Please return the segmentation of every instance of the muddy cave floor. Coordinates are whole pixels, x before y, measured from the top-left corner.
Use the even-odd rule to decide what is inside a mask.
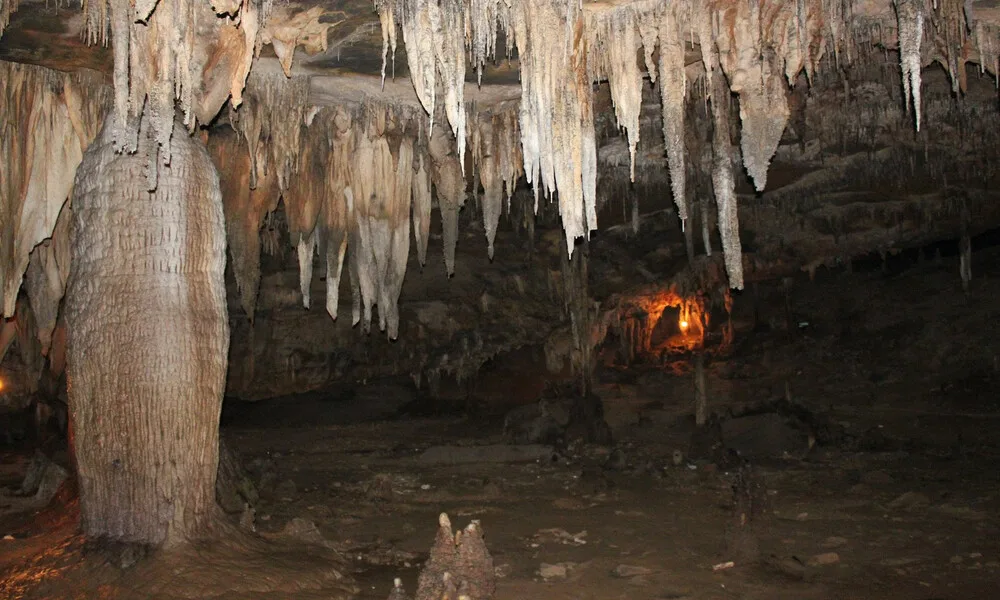
[[[611,447],[575,446],[555,460],[504,462],[484,449],[475,462],[449,463],[449,453],[426,455],[428,448],[502,445],[502,417],[403,414],[371,420],[354,404],[312,394],[274,408],[276,401],[228,411],[222,430],[261,490],[256,529],[263,535],[292,531],[275,563],[221,561],[217,570],[230,574],[203,588],[163,585],[151,593],[148,581],[172,579],[152,567],[73,569],[80,560],[72,523],[65,519],[0,542],[0,565],[9,597],[341,598],[318,577],[282,587],[260,570],[322,570],[315,545],[295,541],[295,530],[344,554],[363,598],[385,598],[396,575],[411,593],[435,532],[438,514],[445,510],[458,526],[480,518],[499,574],[497,598],[652,599],[886,599],[913,600],[995,598],[1000,575],[1000,426],[1000,249],[976,254],[970,295],[961,292],[957,260],[928,261],[888,275],[877,269],[819,272],[815,281],[797,277],[791,289],[794,331],[783,330],[785,292],[780,285],[757,290],[773,326],[751,329],[749,292],[736,300],[736,346],[730,355],[709,361],[707,372],[711,409],[720,415],[739,414],[745,407],[787,396],[828,425],[811,450],[788,446],[788,455],[756,460],[755,471],[766,487],[766,512],[754,524],[762,561],[756,565],[741,564],[726,546],[726,530],[732,519],[732,471],[703,460],[673,464],[673,452],[691,447],[692,374],[648,365],[627,371],[603,369],[596,387],[616,439]],[[544,375],[498,362],[482,383]],[[3,455],[4,478],[12,480],[28,459],[21,452]],[[399,395],[398,383],[370,382],[365,397]],[[226,593],[222,582],[256,577],[258,582]],[[732,568],[712,569],[733,559]]]

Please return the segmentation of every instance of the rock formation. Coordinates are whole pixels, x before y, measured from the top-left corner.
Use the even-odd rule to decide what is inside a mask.
[[[84,0],[83,9],[59,7],[49,27],[40,27],[41,0],[0,0],[0,146],[0,275],[4,317],[13,317],[21,288],[28,294],[34,334],[44,353],[58,353],[59,307],[65,294],[70,340],[85,340],[93,315],[81,299],[94,292],[73,272],[102,273],[109,267],[80,261],[94,251],[86,236],[119,238],[107,258],[216,231],[212,164],[199,161],[201,187],[184,215],[207,214],[169,228],[167,211],[149,211],[149,231],[79,215],[70,196],[96,202],[103,170],[77,171],[87,147],[98,143],[105,163],[140,161],[142,186],[114,191],[136,199],[172,197],[178,169],[205,137],[220,178],[221,202],[238,300],[229,388],[249,397],[319,386],[337,378],[406,373],[421,381],[449,372],[466,378],[498,352],[542,343],[564,318],[574,367],[585,372],[593,362],[591,350],[619,320],[626,279],[673,283],[681,277],[713,289],[838,263],[871,252],[887,252],[1000,225],[1000,209],[987,184],[997,169],[996,79],[1000,62],[1000,17],[987,1],[841,0],[610,0],[583,4],[558,0],[386,0],[338,3],[258,0]],[[498,230],[522,230],[534,249],[537,225],[551,216],[561,229],[560,252],[532,259],[531,274],[504,270]],[[429,278],[443,266],[438,292],[465,286],[447,303],[424,297],[405,306],[419,266]],[[148,515],[126,525],[93,513],[91,523],[108,521],[108,534],[160,541],[165,535]],[[463,293],[476,286],[459,259],[471,228],[485,252],[473,303]],[[653,227],[660,227],[668,255],[631,257],[630,244]],[[203,397],[206,416],[223,391],[213,371],[203,391],[177,390],[178,397]],[[225,365],[226,337],[213,319],[210,366]],[[108,361],[83,367],[86,357],[74,349],[78,381],[95,381]],[[352,306],[350,323],[338,319],[344,266]],[[197,321],[178,296],[170,309],[182,330]],[[350,335],[350,325],[367,334],[373,320],[394,344]],[[84,232],[69,267],[71,222],[95,227]],[[285,277],[280,253],[294,247],[294,277]],[[131,307],[146,319],[154,318],[151,296]],[[259,325],[256,315],[275,316],[279,307],[288,320]],[[641,342],[649,332],[626,325],[620,332]],[[183,269],[170,255],[149,269]],[[318,316],[292,315],[286,297]],[[594,266],[586,248],[605,243],[599,260]],[[426,257],[437,250],[439,218],[443,265]],[[323,284],[313,286],[317,253]],[[200,266],[221,277],[221,263]]]
[[[439,518],[439,529],[427,560],[419,576],[415,600],[437,600],[443,598],[457,600],[464,597],[470,600],[488,600],[494,596],[496,585],[496,578],[492,558],[485,544],[479,521],[471,521],[467,527],[453,534],[450,520],[444,512]]]

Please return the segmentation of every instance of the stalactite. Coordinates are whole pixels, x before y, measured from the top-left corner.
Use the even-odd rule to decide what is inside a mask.
[[[495,55],[498,19],[508,16],[507,11],[500,11],[497,0],[469,0],[468,8],[465,12],[465,26],[467,41],[471,55],[472,63],[477,73],[477,80],[481,85],[482,77],[482,71],[487,59]]]
[[[392,10],[381,10],[379,13],[380,24],[383,37],[381,79],[384,87],[386,72],[386,66],[390,49],[392,53],[393,67],[393,74],[395,71],[395,55],[397,47],[396,24]]]
[[[508,110],[494,117],[494,130],[496,137],[494,149],[499,153],[498,164],[499,175],[504,185],[504,190],[507,200],[507,209],[510,214],[510,205],[518,180],[524,175],[523,168],[523,159],[521,151],[519,124],[517,110]]]
[[[311,303],[310,292],[314,257],[318,240],[316,227],[327,191],[327,163],[330,158],[330,127],[313,127],[316,116],[316,111],[308,111],[305,116],[305,124],[309,133],[301,139],[297,172],[293,175],[286,175],[285,184],[287,188],[282,195],[290,238],[297,249],[300,274],[300,288],[304,308],[308,309]],[[296,128],[296,111],[292,108],[289,129]],[[285,106],[286,111],[291,107]]]
[[[364,331],[369,332],[373,307],[375,302],[377,281],[375,259],[369,223],[369,213],[375,191],[376,179],[376,169],[384,172],[383,162],[390,159],[387,142],[370,131],[365,131],[359,135],[353,163],[351,185],[344,191],[348,198],[348,212],[351,216],[349,246],[354,303],[352,324],[356,325],[360,322]]]
[[[991,70],[995,77],[995,83],[996,87],[1000,88],[1000,32],[995,31],[995,27],[991,27],[981,22],[976,22],[974,32],[974,36],[979,56],[981,73]]]
[[[238,110],[230,114],[235,127],[246,139],[253,167],[252,172],[251,186],[256,187],[257,179],[274,169],[279,187],[283,191],[288,190],[292,178],[298,167],[301,144],[300,140],[306,117],[312,112],[307,104],[309,82],[307,77],[294,77],[289,79],[279,72],[266,72],[258,67],[250,74],[244,96],[249,100]]]
[[[744,164],[752,178],[758,191],[762,191],[766,184],[767,169],[778,144],[789,114],[781,70],[776,64],[780,58],[774,52],[765,53],[765,49],[772,46],[780,48],[790,39],[797,40],[799,36],[777,37],[786,32],[772,30],[775,20],[766,21],[767,5],[758,2],[732,4],[718,13],[710,13],[725,24],[712,41],[717,49],[719,64],[728,76],[730,90],[740,95],[740,118],[743,125],[741,140]],[[801,70],[802,58],[796,55],[794,70]],[[784,14],[793,15],[786,9]]]
[[[409,248],[410,209],[414,159],[412,136],[404,136],[404,126],[392,112],[383,108],[370,110],[363,131],[359,133],[352,171],[351,185],[344,190],[348,198],[348,214],[352,216],[350,242],[352,289],[355,304],[353,312],[355,325],[360,319],[364,331],[369,331],[373,305],[378,305],[380,328],[392,339],[397,338],[399,325],[398,300],[405,274]]]
[[[513,110],[481,114],[473,126],[473,156],[484,192],[482,199],[483,222],[490,260],[494,255],[494,238],[503,209],[503,202],[506,195],[509,212],[510,197],[521,174],[521,162],[517,137],[517,116]]]
[[[139,118],[144,110],[149,110],[156,143],[147,149],[147,185],[151,190],[156,187],[158,164],[169,164],[175,100],[179,102],[188,130],[195,128],[194,108],[202,92],[202,74],[210,55],[203,50],[207,40],[219,40],[221,29],[245,26],[250,31],[258,31],[260,19],[266,18],[256,7],[240,11],[238,18],[218,18],[211,4],[198,0],[176,0],[172,2],[148,1],[136,4],[127,0],[84,0],[88,42],[108,43],[107,33],[110,28],[114,57],[115,120],[113,134],[116,151],[136,152]],[[239,59],[235,61],[236,70],[245,77],[254,46],[244,45]],[[231,96],[238,99],[243,86],[243,79],[236,75],[232,80]],[[261,0],[243,0],[244,9],[249,3]]]
[[[492,260],[494,253],[494,240],[503,206],[503,182],[498,171],[498,161],[494,159],[494,132],[490,122],[479,123],[478,133],[481,138],[481,147],[477,148],[479,169],[484,192],[482,200],[483,223],[488,246],[488,256]]]
[[[618,126],[626,130],[630,160],[630,178],[634,183],[636,150],[639,140],[639,116],[641,111],[643,78],[636,59],[639,48],[639,34],[637,21],[645,15],[637,15],[635,9],[627,5],[597,14],[591,13],[587,28],[593,37],[588,46],[591,54],[588,64],[591,70],[589,80],[607,76]]]
[[[316,232],[312,231],[307,234],[299,234],[296,246],[300,278],[300,291],[304,308],[309,309],[311,305],[311,293],[310,295],[313,267],[313,260],[316,249]]]
[[[20,0],[0,0],[0,37],[9,23],[11,14],[17,10]]]
[[[403,137],[396,155],[395,176],[394,180],[395,186],[394,193],[387,200],[385,219],[386,233],[389,237],[387,263],[379,297],[380,328],[385,330],[389,339],[397,339],[399,330],[399,314],[398,303],[406,271],[409,254],[410,236],[411,191],[413,186],[413,171],[412,166],[414,157],[413,142],[410,137]]]
[[[431,132],[433,127],[437,102],[437,87],[440,82],[444,92],[444,108],[456,141],[459,164],[464,174],[464,158],[466,138],[466,117],[464,97],[465,71],[465,16],[462,0],[444,0],[440,2],[429,0],[379,0],[375,5],[379,13],[392,12],[392,17],[381,17],[384,36],[390,23],[400,25],[406,47],[411,80],[419,100],[431,119]],[[395,40],[394,25],[390,40]],[[383,50],[383,72],[386,52]]]
[[[330,153],[327,169],[326,179],[327,188],[323,198],[321,214],[321,230],[326,250],[326,308],[329,315],[334,319],[338,317],[340,283],[342,275],[343,263],[347,249],[351,214],[348,209],[348,203],[345,194],[351,180],[351,167],[355,138],[352,126],[351,113],[339,106],[329,118],[330,122],[320,124],[330,133]]]
[[[591,90],[594,79],[608,78],[618,122],[627,130],[632,180],[638,141],[638,111],[642,77],[636,58],[642,45],[642,58],[652,81],[660,83],[666,145],[674,198],[682,221],[687,220],[683,107],[687,87],[683,41],[685,32],[701,48],[706,96],[717,68],[726,75],[730,90],[739,94],[743,129],[740,142],[744,164],[759,191],[766,187],[767,170],[789,115],[784,81],[791,85],[803,70],[811,82],[828,47],[832,48],[837,62],[855,60],[860,44],[891,44],[881,31],[893,28],[884,8],[833,0],[757,0],[747,3],[707,0],[674,4],[652,0],[609,6],[547,0],[528,0],[512,3],[490,0],[450,1],[440,4],[423,0],[379,0],[386,54],[399,24],[407,41],[407,55],[419,99],[432,115],[439,84],[447,95],[457,72],[448,66],[463,61],[466,50],[475,69],[481,71],[487,57],[494,54],[497,32],[503,29],[509,49],[517,48],[521,80],[520,137],[524,172],[537,197],[557,193],[569,252],[573,250],[573,240],[596,228],[596,169]],[[913,77],[919,78],[920,36],[913,36],[923,17],[917,0],[899,0],[900,49],[907,58],[908,92],[919,105],[919,89],[913,89]],[[966,33],[945,34],[944,59],[960,81],[962,68],[958,65]],[[713,170],[716,187],[729,189],[733,169],[720,158]],[[989,42],[976,32],[972,35],[990,69],[997,62]],[[721,219],[728,253],[738,248],[734,221]],[[956,18],[958,2],[942,4],[940,20],[946,25]],[[723,190],[719,209],[732,217],[735,208],[727,198],[735,196]],[[465,33],[465,47],[461,45],[452,30]],[[494,175],[488,168],[478,171],[492,183]],[[659,65],[654,65],[653,50],[659,44]]]
[[[737,202],[733,169],[732,150],[729,132],[729,90],[725,83],[721,72],[715,71],[713,76],[711,104],[714,124],[712,181],[718,212],[718,224],[730,286],[736,289],[743,289],[742,254],[739,232]]]
[[[70,75],[41,67],[0,61],[0,78],[4,83],[0,96],[0,185],[0,279],[3,317],[13,316],[18,291],[33,248],[51,235],[72,188],[75,173],[85,150],[96,136],[111,104],[110,91],[97,76],[86,74]]]
[[[740,117],[742,122],[741,143],[743,162],[755,185],[757,192],[763,191],[766,185],[768,169],[772,158],[779,144],[790,114],[787,103],[785,84],[780,74],[774,71],[770,60],[761,60],[759,69],[760,79],[754,77],[747,82],[747,87],[732,88],[740,94]]]
[[[275,175],[271,172],[257,180],[256,188],[251,188],[252,173],[253,169],[245,140],[235,132],[227,133],[217,133],[209,138],[209,151],[219,172],[226,226],[228,250],[232,260],[231,267],[240,297],[241,304],[250,322],[254,319],[260,280],[261,231],[267,215],[276,209],[280,196]]]
[[[920,130],[921,114],[921,44],[924,33],[924,0],[894,0],[898,22],[900,65],[906,106],[908,111],[912,108],[914,115],[916,130]]]
[[[431,170],[427,167],[430,160],[426,153],[420,152],[417,156],[417,166],[413,181],[412,199],[413,213],[413,229],[417,247],[419,262],[423,267],[426,263],[426,256],[429,238],[432,203],[431,176]]]
[[[327,50],[328,29],[338,26],[341,21],[333,22],[324,19],[326,11],[322,6],[316,6],[304,10],[299,7],[283,3],[270,12],[270,18],[260,23],[265,26],[260,29],[260,38],[257,42],[257,47],[267,44],[271,44],[286,77],[292,77],[291,68],[296,47],[302,47],[307,53],[317,53]]]
[[[458,212],[464,204],[466,185],[458,159],[452,151],[445,137],[439,134],[430,138],[428,147],[431,160],[431,176],[437,195],[443,226],[444,250],[444,258],[448,275],[453,275],[455,266],[455,254],[458,236]]]
[[[52,341],[52,336],[56,326],[60,308],[71,266],[70,243],[71,208],[66,203],[60,213],[50,239],[44,241],[32,250],[24,280],[24,285],[34,318],[36,335],[41,346],[41,354],[47,357]]]
[[[593,123],[591,83],[588,76],[586,38],[583,34],[584,21],[577,3],[560,4],[542,0],[527,0],[513,5],[513,32],[519,53],[522,90],[520,124],[525,175],[536,189],[536,198],[541,185],[547,194],[558,191],[559,210],[565,234],[568,253],[572,255],[575,239],[586,236],[596,228],[596,144]]]
[[[685,66],[685,53],[681,36],[680,25],[677,15],[678,5],[665,7],[659,23],[659,79],[662,109],[662,123],[671,187],[675,204],[683,227],[688,218],[686,195],[685,105],[687,84]]]

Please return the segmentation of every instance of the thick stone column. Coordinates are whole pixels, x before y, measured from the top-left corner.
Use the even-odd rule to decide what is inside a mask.
[[[203,532],[216,515],[215,486],[218,457],[218,429],[227,363],[229,333],[224,283],[225,251],[224,218],[217,174],[202,143],[174,124],[171,165],[159,167],[158,188],[152,193],[147,190],[147,147],[153,143],[144,122],[136,154],[115,154],[108,126],[87,151],[77,173],[73,195],[72,272],[66,295],[65,311],[69,338],[68,355],[69,406],[80,486],[82,526],[87,537],[170,546]]]

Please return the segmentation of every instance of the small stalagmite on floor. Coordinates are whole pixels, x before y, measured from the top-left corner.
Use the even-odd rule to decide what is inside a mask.
[[[419,576],[415,600],[487,600],[494,597],[496,586],[496,579],[493,561],[485,542],[481,525],[478,520],[473,520],[463,529],[453,533],[450,520],[446,513],[439,515],[439,528],[427,561]],[[409,600],[398,577],[389,595],[388,600]]]

